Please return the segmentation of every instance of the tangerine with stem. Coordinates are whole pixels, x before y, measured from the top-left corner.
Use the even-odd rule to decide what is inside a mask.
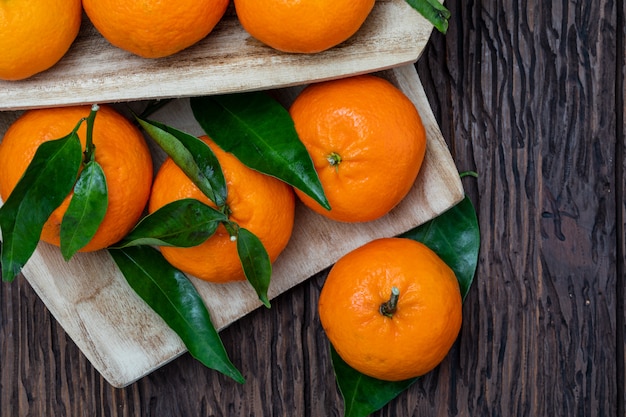
[[[200,138],[211,147],[221,166],[227,185],[227,197],[225,210],[231,221],[255,234],[262,242],[272,262],[276,260],[287,244],[291,236],[295,214],[295,197],[290,186],[277,179],[248,168],[233,155],[222,150],[206,135]],[[219,283],[245,280],[235,241],[231,238],[234,232],[228,229],[229,225],[220,224],[215,233],[202,244],[187,248],[162,246],[160,249],[164,257],[174,266],[183,271],[203,280]],[[151,213],[171,202],[185,198],[194,198],[212,207],[217,208],[184,173],[170,157],[161,166],[155,179],[148,208]]]
[[[149,197],[153,172],[152,157],[141,131],[122,115],[110,106],[100,105],[93,123],[92,141],[95,147],[94,156],[103,169],[106,178],[108,193],[108,205],[106,213],[96,233],[88,244],[79,251],[88,252],[103,249],[122,239],[134,226],[141,216]],[[42,142],[62,138],[74,129],[78,121],[89,116],[92,110],[92,106],[70,106],[64,107],[30,110],[21,115],[9,128],[0,143],[0,196],[5,202],[32,159],[39,146]],[[56,246],[60,246],[60,232],[62,219],[74,193],[70,193],[45,223],[40,239]],[[77,132],[84,150],[86,146],[86,123],[82,123]]]
[[[343,256],[331,269],[321,291],[318,307],[319,317],[329,340],[341,358],[351,367],[364,374],[381,380],[399,381],[423,375],[433,369],[444,359],[458,336],[462,320],[462,300],[458,281],[453,271],[431,250],[423,244],[407,238],[382,238],[370,242]]]
[[[413,102],[399,89],[383,78],[371,75],[362,75],[308,85],[296,98],[289,110],[299,137],[309,153],[331,207],[330,212],[296,188],[297,196],[312,210],[333,220],[345,222],[364,222],[378,219],[395,207],[410,191],[421,168],[426,148],[426,133],[419,114]]]

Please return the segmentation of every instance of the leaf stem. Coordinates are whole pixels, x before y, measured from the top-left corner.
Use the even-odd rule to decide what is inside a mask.
[[[230,236],[230,240],[233,241],[233,242],[237,240],[238,234],[239,226],[237,223],[230,221],[225,221],[227,222],[222,222],[222,223],[228,232]]]
[[[145,119],[149,117],[154,113],[172,101],[172,99],[158,99],[150,102],[143,111],[138,118]]]
[[[99,109],[98,104],[93,104],[89,115],[86,119],[87,127],[86,140],[86,144],[84,154],[84,158],[83,162],[86,164],[94,160],[95,158],[95,147],[93,143],[93,132],[94,122],[96,114]]]
[[[381,304],[379,311],[383,315],[387,317],[392,318],[397,310],[397,305],[399,297],[399,289],[394,285],[391,290],[391,294],[390,299],[386,302]]]
[[[476,178],[478,178],[478,173],[475,171],[465,171],[460,173],[460,178],[465,178],[463,177],[470,176]]]

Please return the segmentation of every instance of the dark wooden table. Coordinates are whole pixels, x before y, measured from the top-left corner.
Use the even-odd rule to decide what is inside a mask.
[[[434,34],[417,66],[434,111],[460,171],[477,170],[479,177],[462,180],[477,209],[482,235],[477,277],[464,306],[464,323],[459,339],[441,366],[423,378],[376,415],[389,416],[624,416],[626,395],[624,339],[625,321],[625,152],[625,5],[623,0],[514,1],[510,0],[446,1],[452,13],[448,35]],[[103,380],[63,331],[23,278],[0,286],[0,415],[14,416],[341,416],[342,404],[334,380],[326,341],[317,316],[316,303],[325,277],[322,273],[276,299],[271,310],[259,309],[222,332],[227,350],[248,381],[240,386],[185,355],[125,389],[114,389]]]

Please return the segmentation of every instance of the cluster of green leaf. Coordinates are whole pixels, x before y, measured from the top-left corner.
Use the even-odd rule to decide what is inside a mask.
[[[227,202],[228,190],[220,164],[208,145],[198,138],[169,126],[137,116],[136,121],[218,208],[213,208],[197,200],[187,199],[173,202],[144,217],[125,238],[108,249],[128,283],[146,303],[165,320],[184,342],[189,352],[206,366],[224,373],[241,382],[243,378],[229,361],[201,298],[184,274],[170,265],[154,246],[172,246],[187,247],[199,245],[213,235],[219,225],[224,225],[235,242],[245,276],[265,306],[270,307],[268,292],[272,271],[270,259],[259,238],[230,219]],[[79,123],[69,136],[42,144],[15,190],[0,209],[0,225],[3,235],[0,257],[3,280],[12,281],[36,249],[44,223],[73,189],[74,193],[61,226],[61,249],[66,261],[90,241],[106,213],[107,203],[106,177],[96,160],[91,138],[97,110],[95,105],[90,115]],[[251,168],[277,178],[305,192],[325,207],[330,208],[308,153],[298,137],[288,111],[264,92],[249,93],[191,99],[191,106],[197,121],[216,143]],[[87,122],[87,146],[83,153],[76,131],[83,122]]]
[[[88,117],[80,120],[72,131],[64,137],[43,143],[38,149],[27,169],[11,194],[0,210],[0,228],[3,238],[0,253],[2,279],[9,282],[14,280],[36,249],[45,222],[73,189],[74,195],[62,221],[60,234],[62,254],[67,261],[81,248],[91,240],[103,218],[108,204],[106,182],[102,168],[95,160],[92,139],[93,124],[98,107],[94,105]],[[82,123],[87,123],[87,143],[84,152],[77,133]]]
[[[272,269],[269,257],[260,240],[251,232],[228,219],[229,209],[226,204],[228,190],[219,162],[209,147],[198,138],[158,122],[137,117],[138,123],[161,148],[166,152],[191,180],[218,208],[214,209],[194,199],[184,199],[169,204],[142,219],[130,233],[109,252],[133,289],[179,335],[192,355],[206,366],[219,371],[242,383],[244,378],[229,360],[202,301],[194,286],[187,281],[186,276],[168,263],[153,246],[173,246],[186,247],[198,245],[210,237],[219,224],[223,224],[237,243],[237,249],[246,278],[266,306],[271,307],[267,293],[271,279]],[[263,92],[253,92],[191,99],[191,109],[198,123],[217,145],[234,155],[248,167],[272,176],[302,190],[325,207],[330,208],[308,152],[297,136],[291,117],[281,105]]]

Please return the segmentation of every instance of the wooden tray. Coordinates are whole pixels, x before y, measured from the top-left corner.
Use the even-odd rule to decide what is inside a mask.
[[[93,365],[111,385],[122,388],[184,353],[185,348],[180,339],[130,288],[106,251],[77,255],[69,262],[65,262],[56,247],[41,243],[22,273],[53,315]],[[343,224],[327,220],[298,204],[293,238],[275,264],[269,295],[272,299],[332,264],[343,254],[375,238],[393,236],[410,229],[440,214],[461,200],[464,194],[459,176],[428,103],[414,66],[410,65],[385,71],[380,74],[402,89],[418,108],[427,131],[427,151],[423,166],[410,193],[403,202],[385,217],[374,222],[359,224]],[[216,327],[222,329],[261,305],[248,282],[221,285],[208,283],[192,278],[206,303]],[[196,135],[203,133],[191,114],[188,99],[178,99],[152,117]],[[286,105],[291,102],[301,87],[272,90],[273,95]],[[0,112],[0,138],[17,116],[20,112]]]
[[[340,45],[322,53],[311,55],[281,53],[263,45],[249,36],[239,24],[232,4],[223,19],[209,36],[197,44],[173,56],[161,59],[143,59],[112,46],[97,33],[85,15],[80,34],[64,58],[52,68],[31,78],[16,82],[0,81],[0,111],[65,105],[128,101],[142,99],[184,97],[283,87],[359,73],[367,73],[416,62],[434,27],[403,0],[378,0],[371,14],[356,35]]]

